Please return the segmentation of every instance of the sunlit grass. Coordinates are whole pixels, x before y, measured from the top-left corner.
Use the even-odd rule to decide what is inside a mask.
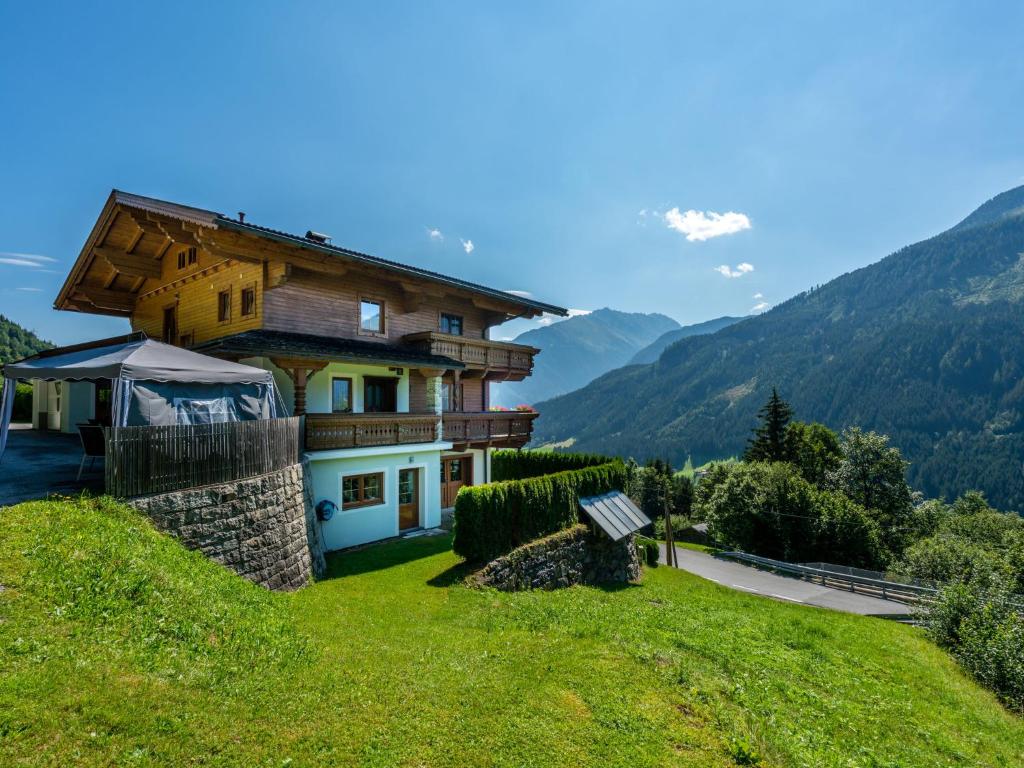
[[[446,537],[411,539],[332,558],[328,578],[293,595],[270,595],[159,535],[134,514],[114,505],[74,502],[25,504],[0,514],[0,765],[332,765],[867,766],[1016,765],[1024,759],[1024,728],[915,628],[741,595],[669,568],[651,569],[640,586],[505,594],[462,587],[464,572]]]

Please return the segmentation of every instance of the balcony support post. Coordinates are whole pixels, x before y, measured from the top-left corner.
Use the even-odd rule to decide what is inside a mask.
[[[442,416],[443,412],[442,391],[442,380],[445,370],[441,369],[419,369],[420,374],[425,378],[426,402],[426,408],[428,412],[436,416],[435,440],[441,440],[443,436]]]

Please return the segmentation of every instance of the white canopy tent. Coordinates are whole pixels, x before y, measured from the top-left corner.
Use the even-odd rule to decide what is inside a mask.
[[[192,424],[276,418],[287,414],[270,371],[215,358],[145,338],[130,339],[47,351],[21,361],[3,366],[3,387],[0,393],[0,458],[5,448],[17,380],[72,381],[112,381],[112,426]]]

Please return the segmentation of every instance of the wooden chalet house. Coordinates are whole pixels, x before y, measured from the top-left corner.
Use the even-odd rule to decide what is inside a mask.
[[[127,317],[135,331],[203,353],[271,369],[288,408],[305,418],[304,435],[316,499],[332,501],[338,510],[322,527],[327,549],[337,549],[396,535],[402,530],[439,525],[442,508],[451,506],[459,487],[489,480],[492,448],[522,446],[529,440],[535,413],[489,411],[489,383],[520,380],[531,374],[536,348],[489,340],[489,329],[512,318],[565,313],[563,308],[332,245],[329,238],[311,231],[302,236],[266,229],[239,218],[114,190],[54,302],[57,309]],[[48,419],[50,428],[73,429],[74,422],[99,416],[107,401],[102,386],[73,383],[36,385],[37,419]]]

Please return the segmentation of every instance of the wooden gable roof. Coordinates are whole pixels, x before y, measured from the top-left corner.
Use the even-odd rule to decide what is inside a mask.
[[[139,295],[157,285],[161,279],[162,260],[169,253],[195,247],[218,259],[264,264],[269,282],[285,280],[291,267],[339,276],[350,269],[373,273],[375,277],[392,282],[411,295],[419,292],[460,295],[499,315],[532,317],[544,313],[567,315],[566,309],[427,270],[336,246],[326,242],[263,227],[207,210],[113,190],[55,301],[55,308],[104,314],[130,315]]]

